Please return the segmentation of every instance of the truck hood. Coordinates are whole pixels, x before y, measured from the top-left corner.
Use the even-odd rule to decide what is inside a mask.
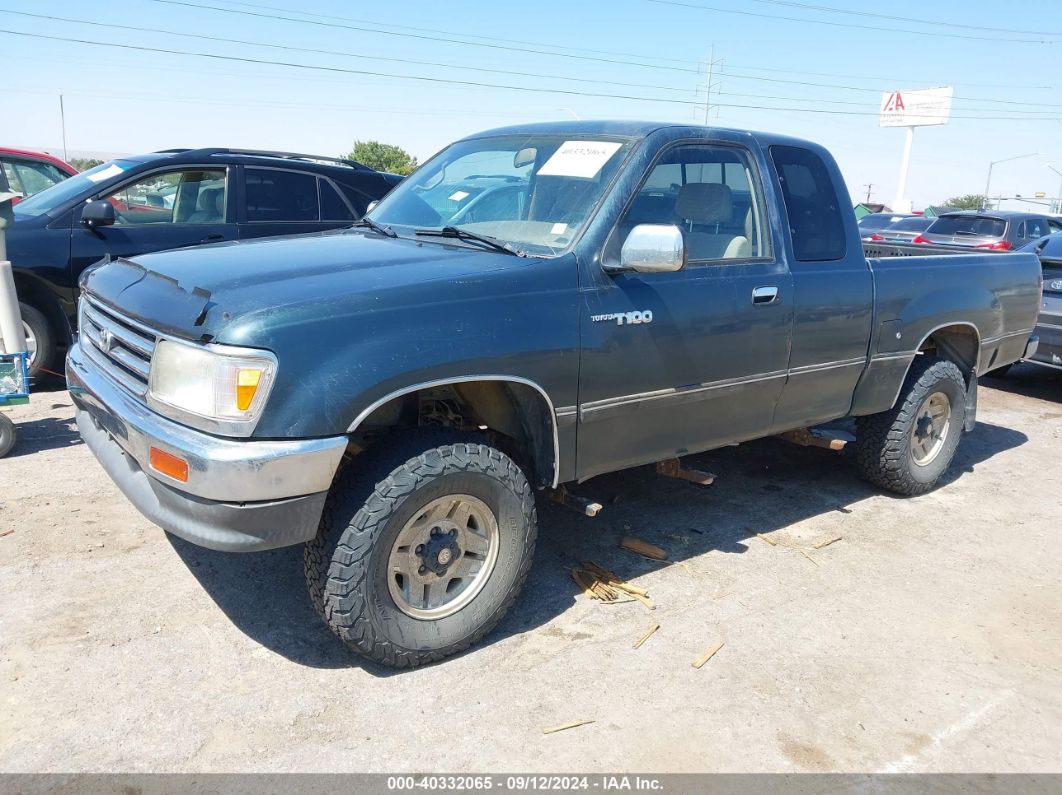
[[[85,272],[81,288],[125,315],[159,331],[189,339],[207,341],[218,339],[222,331],[266,314],[273,316],[296,307],[303,313],[307,304],[320,304],[321,313],[341,307],[344,314],[395,308],[396,304],[424,302],[424,285],[483,277],[496,271],[524,267],[531,261],[468,246],[406,238],[394,239],[359,231],[342,231],[203,246],[105,262]]]

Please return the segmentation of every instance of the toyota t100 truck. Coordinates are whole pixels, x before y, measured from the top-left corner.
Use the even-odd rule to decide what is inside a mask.
[[[519,126],[473,135],[446,148],[398,186],[351,229],[283,239],[229,243],[116,260],[94,267],[82,278],[79,335],[66,364],[81,435],[113,479],[140,511],[170,533],[215,550],[252,551],[302,543],[309,594],[322,618],[350,647],[380,663],[405,668],[467,649],[498,623],[516,597],[530,567],[536,536],[536,493],[620,469],[660,461],[847,417],[856,417],[855,463],[862,477],[902,495],[932,489],[975,419],[978,374],[1030,355],[1041,290],[1041,267],[1032,253],[866,258],[837,163],[820,145],[778,135],[670,124],[585,121]]]

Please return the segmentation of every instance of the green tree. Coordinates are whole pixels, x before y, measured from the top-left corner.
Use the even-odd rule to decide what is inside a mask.
[[[967,194],[967,195],[952,197],[946,200],[941,204],[950,207],[967,210],[976,210],[986,206],[984,196],[979,194]]]
[[[418,166],[417,158],[397,146],[376,141],[356,141],[348,157],[374,169],[402,175],[408,175]]]
[[[92,158],[72,158],[69,162],[73,167],[79,171],[85,171],[103,163],[103,160]]]

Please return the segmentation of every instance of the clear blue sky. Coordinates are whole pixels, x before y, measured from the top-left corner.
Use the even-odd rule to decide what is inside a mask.
[[[39,35],[395,75],[635,97],[631,99],[495,88],[306,69],[0,34],[6,72],[0,91],[6,106],[1,144],[62,151],[58,95],[65,96],[67,146],[72,153],[128,153],[169,147],[220,145],[341,154],[358,138],[396,143],[423,159],[452,140],[470,132],[516,122],[568,118],[642,118],[679,121],[703,120],[704,64],[712,47],[723,63],[717,67],[712,124],[779,131],[816,140],[830,147],[840,162],[853,197],[861,199],[872,182],[874,199],[889,202],[894,194],[905,133],[876,126],[881,90],[955,85],[953,120],[946,126],[916,130],[908,192],[917,208],[955,194],[983,192],[989,161],[1036,152],[1040,155],[995,166],[991,193],[1058,195],[1062,168],[1062,3],[1052,0],[939,2],[922,4],[815,0],[611,0],[510,3],[457,0],[444,4],[408,0],[355,4],[338,0],[267,0],[263,2],[124,0],[53,0],[48,3],[0,0],[0,29]],[[249,42],[207,41],[175,33]],[[873,15],[919,18],[927,24]],[[29,13],[81,21],[32,18]],[[386,58],[437,64],[398,63]]]

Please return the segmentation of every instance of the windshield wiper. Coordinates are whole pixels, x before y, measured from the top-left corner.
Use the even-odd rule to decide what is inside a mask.
[[[399,236],[390,227],[382,225],[366,217],[364,217],[352,225],[354,227],[361,227],[368,228],[378,233],[391,238],[396,238]]]
[[[419,236],[434,236],[482,243],[500,252],[521,257],[527,257],[526,253],[496,238],[469,231],[455,226],[445,226],[440,229],[415,229],[415,234]]]

